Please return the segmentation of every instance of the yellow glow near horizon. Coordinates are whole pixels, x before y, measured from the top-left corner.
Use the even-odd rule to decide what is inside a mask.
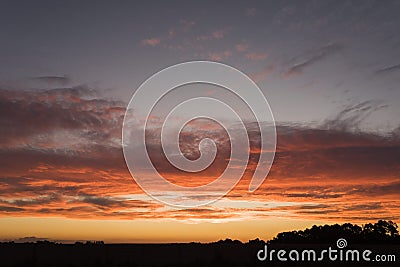
[[[52,240],[69,241],[73,242],[77,240],[102,240],[108,243],[157,243],[190,242],[211,242],[228,238],[240,240],[244,242],[257,238],[267,240],[273,237],[279,232],[306,228],[314,224],[321,224],[324,222],[318,221],[292,220],[283,219],[265,220],[235,221],[220,223],[214,223],[204,222],[193,224],[172,220],[130,220],[85,220],[61,218],[17,217],[10,217],[8,218],[0,218],[0,228],[3,230],[1,234],[0,239],[16,239],[24,237],[32,236],[40,238],[48,238]]]

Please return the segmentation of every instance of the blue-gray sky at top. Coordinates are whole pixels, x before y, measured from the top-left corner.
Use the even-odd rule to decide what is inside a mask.
[[[335,115],[346,107],[367,101],[375,111],[363,122],[362,127],[374,130],[389,130],[399,126],[400,102],[400,1],[244,1],[240,2],[224,1],[157,1],[82,2],[78,1],[1,1],[0,6],[0,88],[18,90],[30,87],[69,86],[84,84],[97,89],[107,96],[128,101],[133,92],[145,79],[165,67],[189,60],[213,60],[223,62],[239,69],[254,79],[268,98],[276,120],[306,123],[320,122]]]

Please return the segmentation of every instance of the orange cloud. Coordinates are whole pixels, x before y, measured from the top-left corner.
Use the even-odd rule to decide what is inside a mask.
[[[120,143],[122,119],[125,110],[122,103],[88,96],[92,92],[86,88],[79,87],[33,92],[0,90],[0,120],[2,124],[0,135],[0,216],[35,216],[42,217],[63,216],[71,218],[145,219],[170,218],[178,220],[236,220],[272,218],[277,216],[307,220],[358,221],[381,219],[398,219],[400,215],[400,202],[397,197],[400,189],[400,181],[398,176],[400,152],[400,135],[395,131],[384,136],[353,130],[366,110],[375,110],[374,103],[366,102],[347,108],[337,116],[313,127],[299,125],[277,124],[278,141],[274,164],[264,184],[255,192],[250,194],[247,190],[252,174],[258,162],[260,147],[256,132],[248,131],[251,138],[250,156],[245,173],[238,185],[222,200],[203,209],[183,210],[173,210],[148,198],[130,176],[125,164]],[[199,142],[206,137],[215,140],[218,152],[213,164],[201,172],[188,174],[173,167],[164,157],[160,142],[160,128],[147,131],[149,155],[154,165],[165,178],[176,184],[190,187],[208,183],[220,175],[226,167],[230,157],[230,140],[223,128],[206,120],[192,121],[183,130],[179,139],[182,153],[191,160],[199,157]],[[154,118],[155,127],[162,122]],[[253,130],[252,123],[247,123],[248,128]]]
[[[161,43],[161,39],[159,38],[148,38],[150,39],[146,39],[142,40],[142,44],[145,45],[154,47],[160,44]]]
[[[216,30],[218,31],[214,31],[212,34],[212,37],[215,39],[220,39],[224,38],[227,32],[222,30]]]
[[[222,39],[226,37],[229,31],[220,29],[221,30],[216,30],[210,33],[198,36],[196,39],[199,41],[203,41],[214,40]]]
[[[211,53],[209,54],[209,58],[214,61],[220,61],[227,58],[231,57],[232,53],[230,50],[228,50],[218,53]]]
[[[249,45],[246,43],[240,43],[235,45],[235,49],[239,52],[244,52],[248,50],[249,49]]]
[[[250,78],[257,82],[264,80],[267,77],[275,70],[274,66],[270,65],[261,70],[260,71],[249,74]]]
[[[252,53],[246,53],[246,58],[247,58],[253,61],[259,61],[264,60],[269,56],[265,53],[250,52]]]

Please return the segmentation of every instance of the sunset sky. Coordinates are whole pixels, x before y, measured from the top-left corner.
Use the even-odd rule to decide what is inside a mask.
[[[245,241],[256,238],[269,239],[281,231],[299,229],[316,224],[351,222],[362,224],[380,219],[400,220],[400,34],[400,1],[243,1],[234,4],[230,1],[171,1],[147,2],[122,1],[115,3],[104,1],[2,1],[0,12],[0,241],[30,237],[63,241],[82,240],[103,240],[107,242],[206,242],[229,238]],[[277,145],[274,162],[267,178],[259,189],[252,193],[247,190],[260,151],[253,139],[247,171],[236,187],[223,198],[207,206],[188,209],[178,209],[161,203],[146,195],[131,177],[125,162],[121,144],[122,124],[127,105],[135,90],[151,75],[169,66],[192,60],[209,60],[227,64],[243,72],[255,81],[269,102],[276,123]],[[171,169],[161,156],[154,136],[152,158],[160,171],[175,183],[190,186],[208,183],[224,170],[229,153],[227,136],[222,129],[201,121],[188,127],[181,140],[181,148],[190,156],[196,157],[197,140],[210,135],[217,140],[218,155],[212,166],[196,176]],[[217,95],[216,88],[201,86],[187,89],[186,94]]]

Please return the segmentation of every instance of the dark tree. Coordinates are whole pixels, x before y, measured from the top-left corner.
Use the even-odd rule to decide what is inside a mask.
[[[393,243],[399,243],[400,241],[397,224],[391,221],[380,220],[374,224],[368,223],[362,226],[354,225],[350,223],[319,226],[315,225],[308,229],[308,228],[303,231],[293,231],[280,233],[269,242],[274,243],[329,243],[339,238],[343,238],[353,243],[382,243],[386,242]]]

